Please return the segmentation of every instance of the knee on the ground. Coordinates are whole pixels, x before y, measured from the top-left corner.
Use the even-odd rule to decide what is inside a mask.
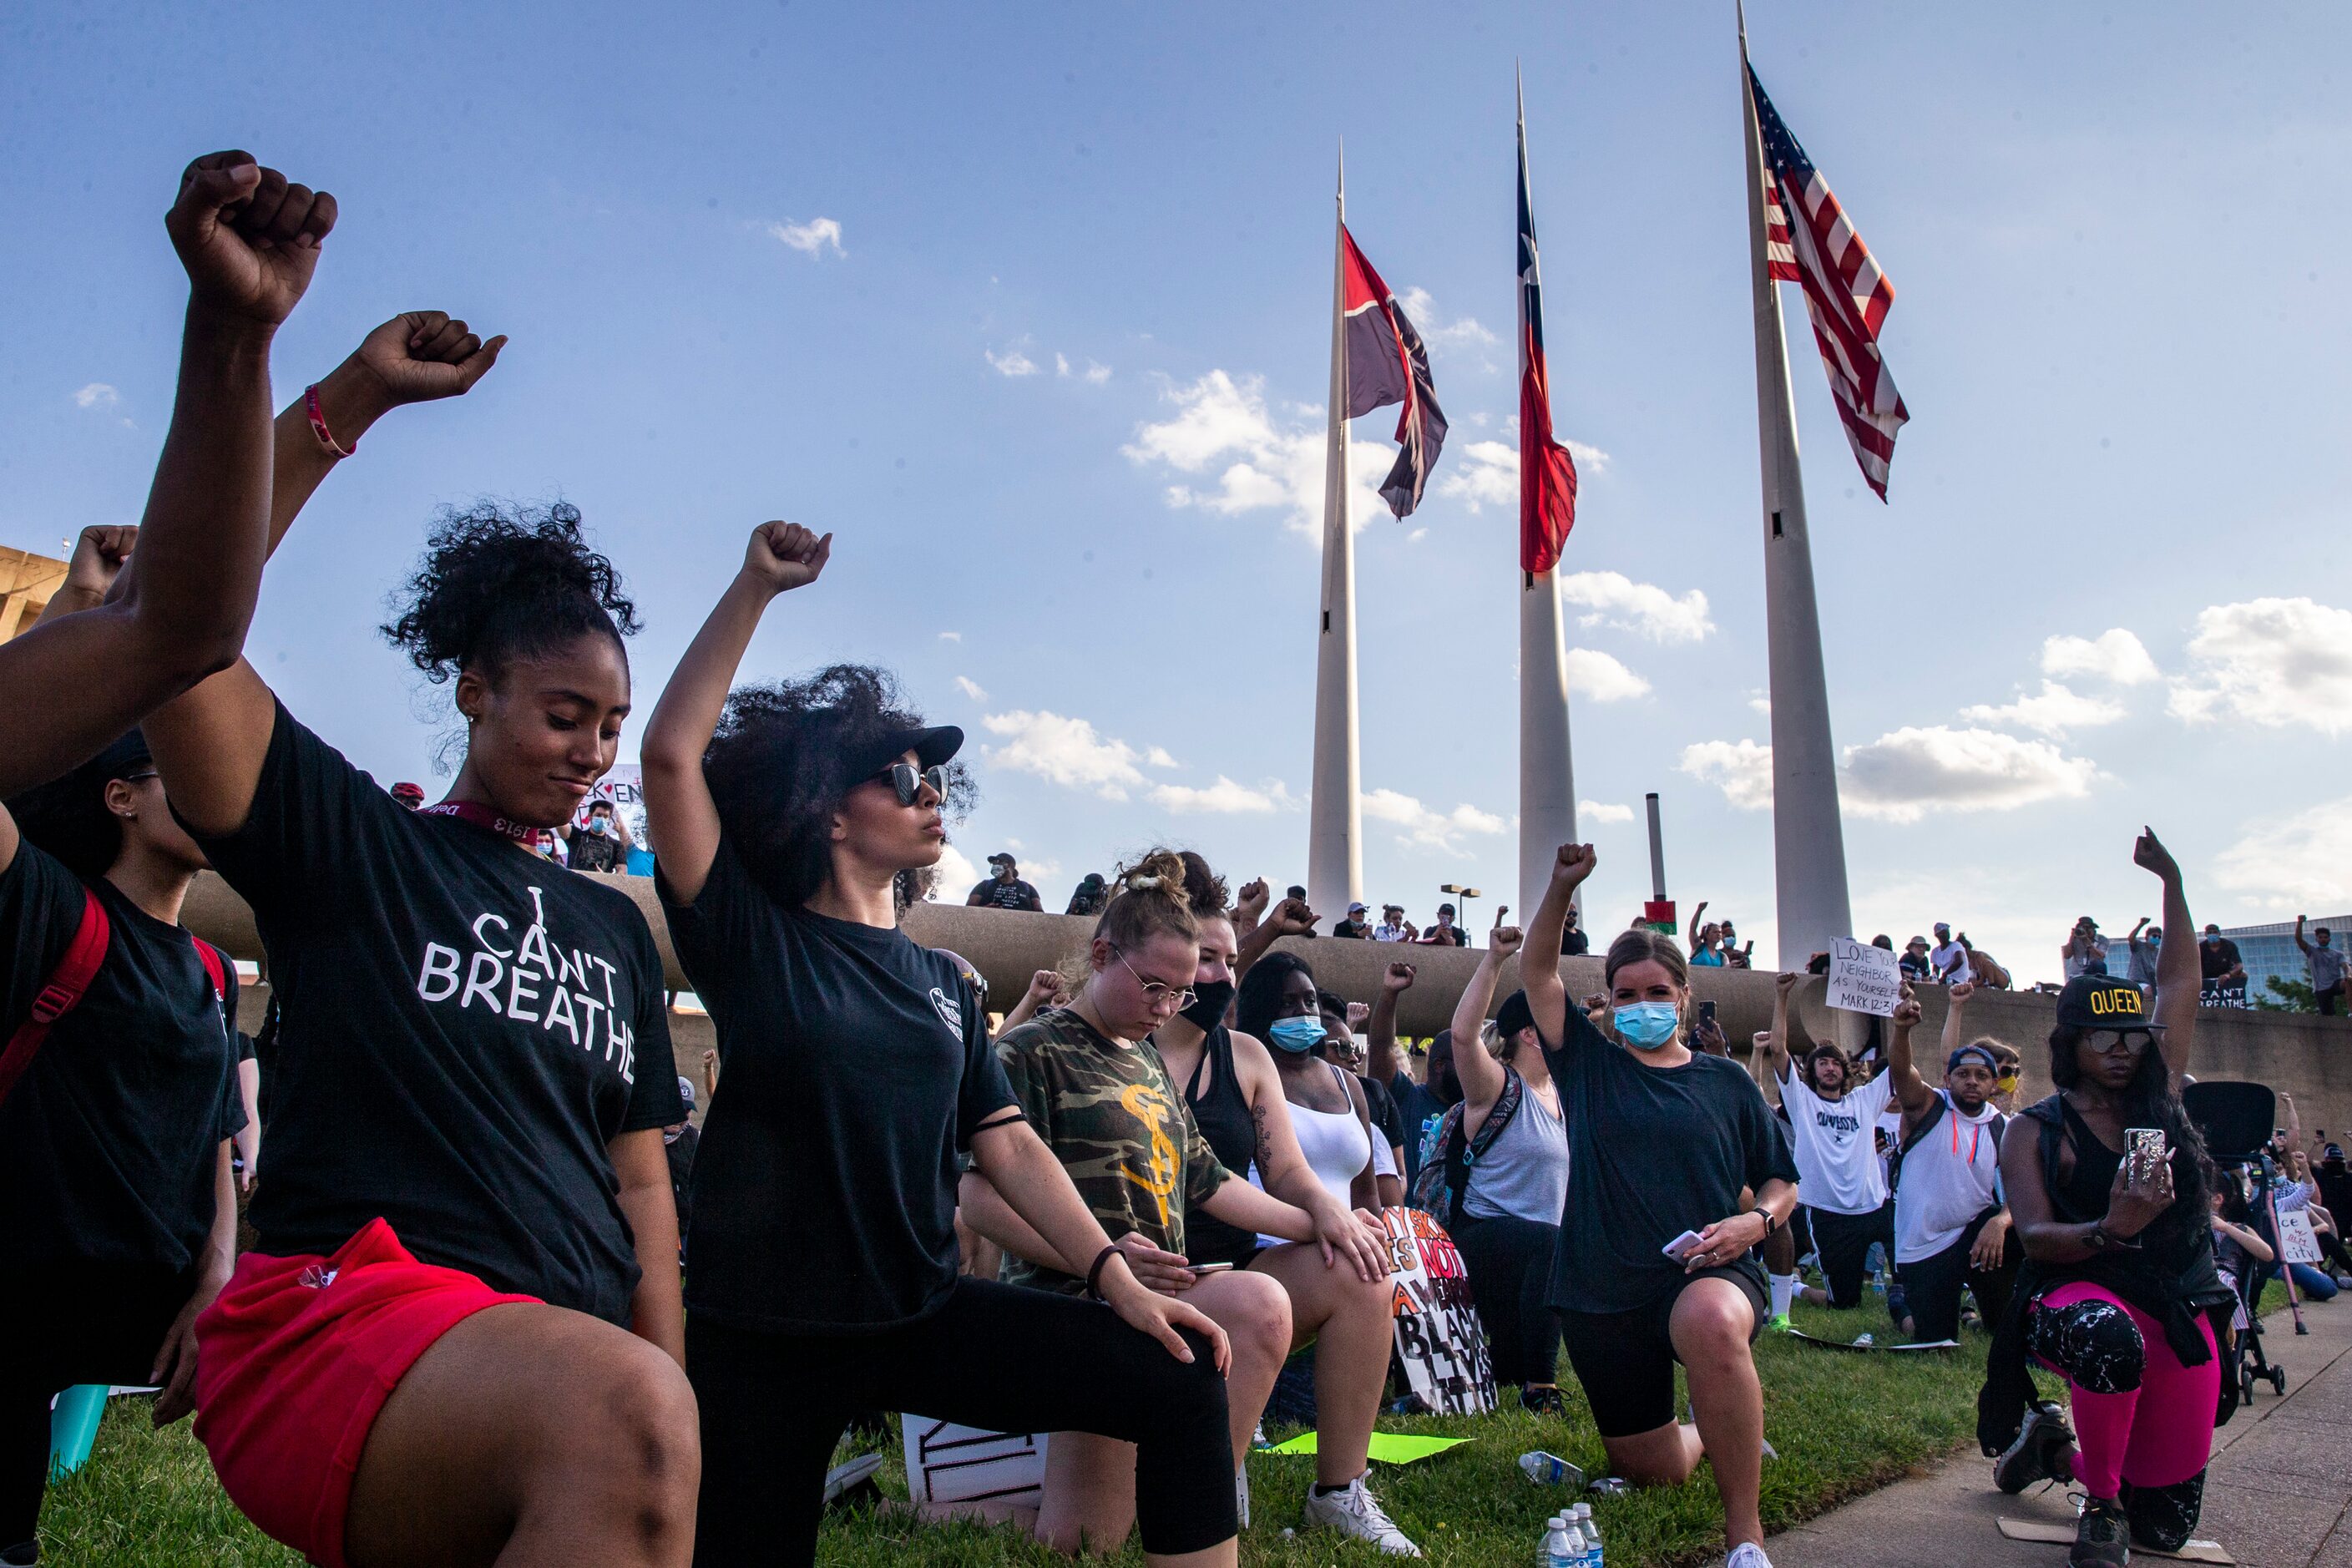
[[[2163,1552],[2177,1552],[2189,1539],[2201,1513],[2201,1498],[2206,1474],[2202,1469],[2197,1475],[2170,1486],[2145,1488],[2124,1482],[2121,1500],[2128,1521],[2132,1544]]]

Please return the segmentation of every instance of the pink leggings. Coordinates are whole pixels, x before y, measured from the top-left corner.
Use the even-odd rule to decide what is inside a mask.
[[[2095,1498],[2116,1499],[2124,1481],[2138,1489],[2167,1488],[2197,1477],[2208,1465],[2221,1371],[2210,1321],[2200,1316],[2199,1326],[2210,1354],[2196,1366],[2182,1366],[2158,1321],[2101,1286],[2075,1280],[2039,1298],[2031,1321],[2029,1342],[2037,1359],[2067,1378],[2080,1454],[2074,1466],[2076,1479]]]

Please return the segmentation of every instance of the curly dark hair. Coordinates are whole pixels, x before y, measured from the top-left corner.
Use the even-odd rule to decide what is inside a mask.
[[[1283,1002],[1283,992],[1292,973],[1305,973],[1312,981],[1314,974],[1308,963],[1287,952],[1269,952],[1249,969],[1240,983],[1235,1002],[1235,1027],[1264,1041]]]
[[[619,646],[640,628],[635,604],[622,594],[620,579],[609,559],[587,546],[578,509],[563,501],[530,509],[485,500],[466,508],[444,507],[436,516],[423,561],[390,603],[398,614],[380,629],[434,683],[446,683],[469,668],[495,680],[509,661],[551,654],[587,634],[602,633]]]
[[[871,774],[859,761],[895,732],[923,727],[920,715],[904,701],[892,675],[872,667],[841,663],[798,679],[740,687],[732,691],[704,758],[704,773],[726,837],[749,874],[781,905],[798,909],[822,887],[831,869],[830,819],[849,790]],[[950,762],[944,810],[951,818],[964,816],[977,798],[977,789],[962,763]]]

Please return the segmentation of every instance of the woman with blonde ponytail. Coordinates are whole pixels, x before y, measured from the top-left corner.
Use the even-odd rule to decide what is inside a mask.
[[[1202,1135],[1150,1037],[1193,1002],[1202,937],[1186,889],[1185,863],[1172,852],[1155,849],[1118,874],[1086,954],[1085,979],[1067,1005],[1050,1008],[999,1038],[996,1051],[1016,1099],[1139,1279],[1203,1313],[1225,1330],[1234,1349],[1227,1387],[1234,1500],[1246,1513],[1244,1464],[1254,1426],[1294,1338],[1290,1300],[1278,1279],[1244,1269],[1196,1272],[1186,1257],[1188,1215],[1202,1211],[1235,1226],[1302,1243],[1318,1241],[1317,1215],[1255,1187],[1221,1162]],[[1134,1520],[1139,1491],[1156,1484],[1154,1459],[1121,1441],[1086,1434],[1056,1431],[1050,1443],[1038,1537],[1064,1552],[1115,1549]],[[965,1175],[961,1196],[966,1223],[1007,1250],[1009,1281],[1068,1295],[1082,1288],[1082,1266],[1013,1215],[982,1172]]]

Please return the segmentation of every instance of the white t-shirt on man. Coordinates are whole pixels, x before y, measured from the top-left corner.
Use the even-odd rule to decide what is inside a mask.
[[[1973,1119],[1965,1116],[1953,1105],[1948,1089],[1937,1089],[1945,1109],[1916,1147],[1904,1157],[1900,1184],[1895,1196],[1896,1263],[1917,1263],[1948,1248],[1981,1212],[1999,1204],[2000,1110],[1988,1103]]]
[[[1954,941],[1935,947],[1930,955],[1931,971],[1938,981],[1947,984],[1972,983],[1973,979],[1972,967],[1968,961],[1967,950]],[[1948,973],[1948,967],[1956,962],[1959,967]]]
[[[1818,1095],[1792,1066],[1781,1078],[1782,1098],[1791,1131],[1791,1152],[1801,1177],[1800,1198],[1811,1208],[1853,1216],[1874,1212],[1887,1200],[1886,1174],[1875,1149],[1874,1131],[1892,1093],[1892,1074],[1884,1073],[1832,1101]]]

